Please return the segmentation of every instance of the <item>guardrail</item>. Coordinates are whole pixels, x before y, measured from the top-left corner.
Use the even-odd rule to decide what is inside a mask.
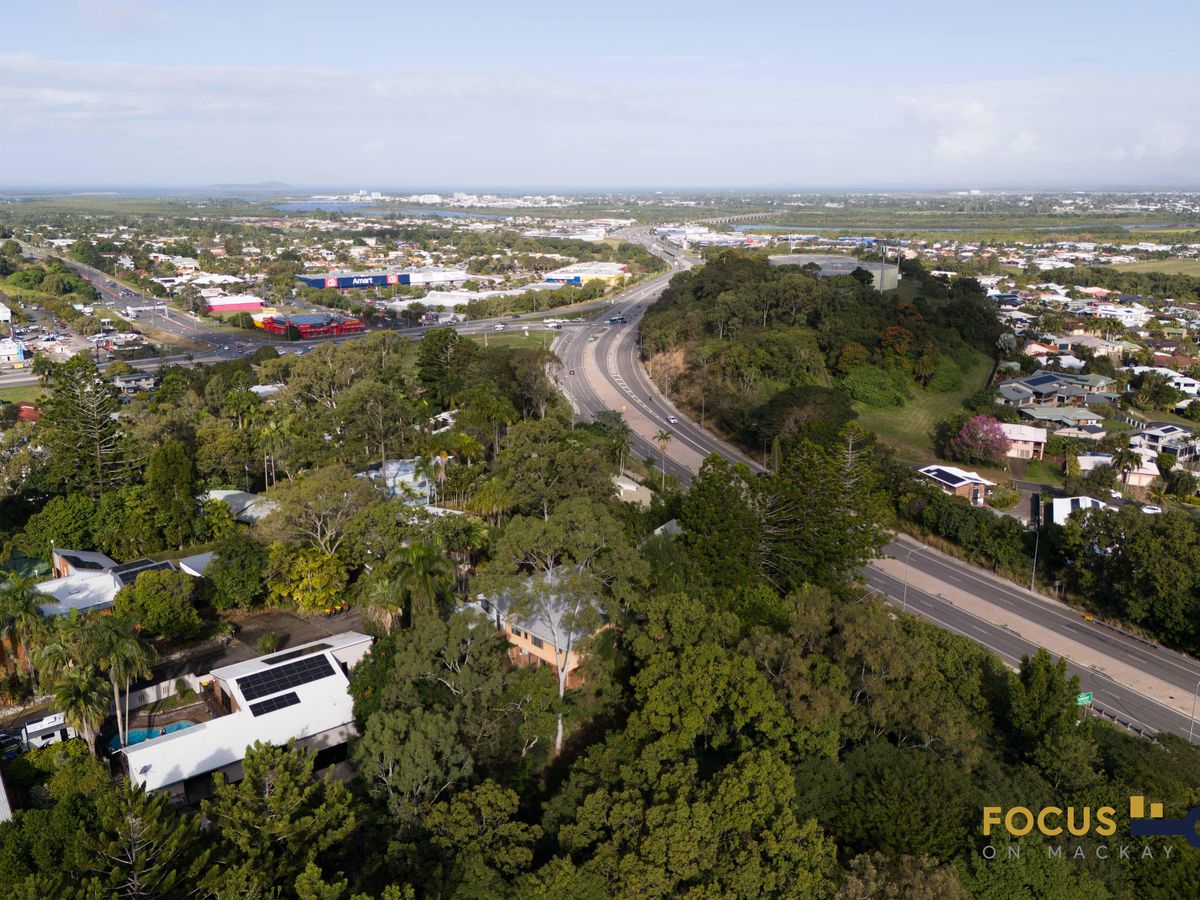
[[[1103,704],[1093,701],[1088,708],[1092,714],[1111,721],[1140,736],[1145,737],[1153,741],[1157,739],[1159,731],[1117,711],[1106,708]]]

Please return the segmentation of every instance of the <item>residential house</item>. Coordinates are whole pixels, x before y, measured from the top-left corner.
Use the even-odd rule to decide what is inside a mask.
[[[1094,356],[1106,356],[1115,362],[1120,360],[1123,354],[1122,348],[1117,344],[1111,341],[1091,335],[1082,334],[1062,337],[1056,339],[1056,348],[1061,351],[1073,351],[1080,348],[1090,351]]]
[[[1098,441],[1106,436],[1108,430],[1102,425],[1096,424],[1092,425],[1064,426],[1056,429],[1053,434],[1058,437]]]
[[[537,667],[547,666],[570,687],[576,684],[581,660],[577,647],[589,634],[574,627],[569,621],[570,608],[566,602],[552,595],[535,610],[519,614],[514,611],[515,603],[509,595],[488,598],[481,595],[469,606],[487,616],[505,636],[511,646],[510,655],[516,663]]]
[[[377,464],[369,467],[366,471],[357,473],[356,477],[367,479],[382,486],[390,499],[401,498],[411,505],[426,506],[431,503],[434,490],[434,483],[429,473],[422,468],[418,459],[387,460],[386,467]]]
[[[1145,448],[1153,451],[1157,454],[1164,452],[1174,454],[1178,460],[1187,462],[1200,457],[1200,443],[1197,442],[1193,428],[1169,423],[1164,423],[1138,431],[1130,437],[1130,446],[1136,448]]]
[[[124,564],[118,564],[104,554],[98,552],[55,549],[52,553],[53,578],[34,585],[34,590],[47,598],[38,604],[39,611],[45,616],[66,615],[73,611],[83,614],[111,609],[117,592],[134,581],[144,571],[175,569],[171,562],[140,559]]]
[[[935,484],[945,493],[967,499],[973,505],[982,506],[986,499],[987,488],[995,485],[995,483],[985,479],[977,473],[946,465],[930,465],[918,470],[920,474]]]
[[[123,749],[129,780],[148,792],[162,792],[181,802],[193,802],[207,793],[210,776],[219,771],[230,781],[240,781],[247,746],[259,741],[279,747],[294,739],[299,746],[315,752],[344,744],[357,735],[349,686],[349,673],[370,651],[372,637],[356,632],[343,632],[278,652],[213,670],[201,683],[213,719]]]
[[[1054,524],[1061,526],[1066,523],[1071,514],[1079,510],[1098,509],[1111,509],[1109,505],[1097,499],[1087,496],[1078,496],[1074,497],[1053,498],[1051,502],[1051,517]]]
[[[230,508],[236,521],[245,524],[253,524],[275,511],[278,507],[277,503],[261,495],[242,491],[218,489],[205,492],[200,498],[201,502],[220,501]]]
[[[1005,456],[1010,458],[1021,459],[1043,459],[1047,439],[1047,429],[1023,424],[1001,423],[1000,427],[1011,444]]]
[[[150,372],[137,372],[126,375],[115,375],[111,380],[112,385],[122,394],[128,396],[140,393],[153,391],[157,382],[157,374]]]
[[[1069,427],[1074,427],[1084,425],[1099,425],[1104,417],[1084,407],[1060,406],[1034,406],[1020,408],[1019,412],[1024,417],[1039,423]]]
[[[1172,388],[1190,396],[1196,397],[1200,392],[1200,381],[1169,368],[1158,366],[1147,366],[1137,365],[1124,368],[1135,376],[1154,374],[1163,378]]]
[[[1141,488],[1147,487],[1152,484],[1159,475],[1159,470],[1154,461],[1156,455],[1154,451],[1143,448],[1135,448],[1141,458],[1141,463],[1126,475],[1122,482],[1128,487]],[[1111,454],[1096,453],[1079,455],[1078,460],[1081,473],[1086,474],[1102,466],[1111,466],[1113,458]]]

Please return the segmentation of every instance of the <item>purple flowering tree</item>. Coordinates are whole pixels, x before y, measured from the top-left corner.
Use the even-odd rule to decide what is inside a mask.
[[[958,433],[950,440],[949,453],[954,460],[963,462],[996,464],[1000,462],[1011,447],[1011,443],[1002,429],[999,421],[992,417],[983,415],[978,415],[965,420]]]

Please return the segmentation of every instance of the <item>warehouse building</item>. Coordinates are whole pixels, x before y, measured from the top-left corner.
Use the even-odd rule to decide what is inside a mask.
[[[402,285],[419,286],[423,285],[460,283],[470,279],[469,273],[463,268],[422,267],[403,270],[378,270],[358,272],[334,272],[318,275],[300,275],[299,280],[309,287],[343,290]]]
[[[242,311],[256,312],[262,310],[264,305],[260,298],[249,294],[237,294],[210,297],[206,301],[206,308],[209,313],[230,313]]]
[[[832,254],[782,254],[770,256],[768,260],[769,264],[779,266],[796,266],[817,265],[820,277],[829,277],[839,275],[849,275],[860,267],[872,275],[874,289],[882,291],[898,288],[899,275],[898,268],[895,264],[876,261],[864,261],[854,257]]]
[[[628,272],[628,268],[625,264],[608,262],[585,262],[575,264],[547,273],[544,279],[546,283],[559,284],[583,284],[589,281],[598,280],[610,284],[624,279]]]

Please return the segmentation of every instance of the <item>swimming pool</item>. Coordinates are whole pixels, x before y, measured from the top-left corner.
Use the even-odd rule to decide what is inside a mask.
[[[127,747],[136,744],[170,733],[194,726],[197,723],[187,720],[183,720],[162,727],[144,728],[137,728],[129,729]],[[109,743],[109,750],[114,751],[120,748],[119,736],[114,736]]]

